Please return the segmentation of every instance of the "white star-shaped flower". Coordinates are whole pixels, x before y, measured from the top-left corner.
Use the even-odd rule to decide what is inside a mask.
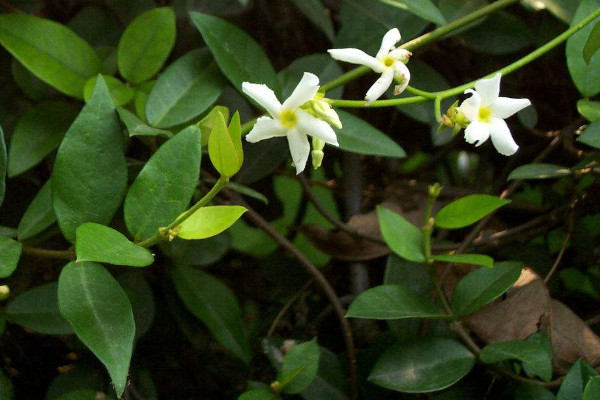
[[[282,137],[287,136],[289,147],[297,174],[304,170],[310,151],[308,135],[316,137],[331,145],[338,146],[337,138],[335,133],[328,123],[313,116],[299,107],[314,98],[319,88],[319,80],[317,76],[311,73],[305,72],[302,78],[288,99],[281,104],[272,90],[265,85],[243,82],[242,86],[243,92],[253,99],[269,113],[271,117],[263,116],[258,118],[253,128],[246,136],[246,140],[253,143],[274,137]]]
[[[471,97],[465,99],[457,109],[471,122],[465,129],[465,138],[468,143],[478,146],[491,137],[492,143],[500,154],[509,156],[515,153],[519,147],[515,142],[507,125],[504,120],[531,104],[529,99],[518,99],[503,97],[499,97],[501,73],[497,73],[494,77],[477,81],[475,85],[475,90],[467,89],[464,93],[471,93]]]
[[[394,94],[400,94],[408,85],[410,78],[410,73],[405,64],[411,56],[411,52],[404,49],[396,48],[395,44],[400,41],[401,37],[399,30],[397,28],[393,28],[386,33],[382,40],[381,46],[375,57],[370,56],[361,50],[352,48],[338,49],[329,49],[328,51],[334,59],[355,64],[365,65],[377,73],[381,73],[381,77],[375,82],[367,92],[365,98],[367,105],[378,99],[389,87],[395,78],[399,84],[395,87]]]

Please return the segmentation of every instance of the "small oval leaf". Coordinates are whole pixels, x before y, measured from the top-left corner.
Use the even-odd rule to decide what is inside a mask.
[[[569,175],[573,172],[569,168],[557,165],[541,163],[534,163],[521,166],[512,171],[507,179],[509,180],[524,179],[547,179],[560,177]]]
[[[22,244],[3,235],[0,235],[0,278],[5,278],[11,275],[15,270],[19,261],[21,255],[22,249]]]
[[[452,263],[457,264],[466,264],[479,265],[488,267],[492,267],[494,261],[492,257],[486,255],[480,254],[442,254],[438,255],[433,255],[431,258],[436,261]]]
[[[52,206],[51,187],[51,182],[47,181],[42,187],[29,205],[18,226],[17,231],[17,236],[20,242],[36,235],[52,225],[56,220]]]
[[[551,357],[544,347],[539,343],[528,341],[511,341],[507,342],[500,342],[492,343],[483,348],[478,358],[484,363],[490,364],[512,359],[521,361],[526,365],[538,376],[545,381],[549,381],[552,377],[552,362]]]
[[[392,211],[382,207],[378,207],[377,211],[381,232],[386,243],[394,253],[407,260],[415,262],[425,262],[425,256],[423,251],[424,241],[423,236],[420,230],[410,222],[400,215]]]
[[[458,229],[472,224],[483,218],[497,209],[511,202],[494,196],[479,194],[475,194],[464,197],[453,202],[447,205],[440,210],[435,217],[435,226],[446,229]]]
[[[313,382],[317,375],[319,365],[320,351],[315,338],[311,341],[295,345],[284,356],[282,367],[277,376],[277,381],[282,385],[281,392],[288,394],[295,394],[300,392],[307,388]],[[290,374],[290,381],[283,383]]]
[[[227,229],[241,217],[247,210],[244,206],[210,206],[200,208],[183,222],[179,226],[177,237],[184,239],[202,239],[217,235]]]

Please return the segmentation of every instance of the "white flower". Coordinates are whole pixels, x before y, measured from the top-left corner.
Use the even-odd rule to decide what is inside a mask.
[[[375,57],[370,56],[361,50],[352,48],[338,49],[329,49],[328,51],[334,59],[351,63],[364,65],[370,68],[377,73],[381,73],[381,77],[375,82],[367,92],[365,98],[367,105],[378,99],[389,87],[395,78],[399,82],[394,91],[395,95],[399,94],[405,89],[409,82],[410,78],[410,73],[405,64],[411,56],[411,52],[405,49],[395,48],[395,44],[400,41],[401,37],[399,30],[397,28],[393,28],[386,33],[382,40],[381,46]]]
[[[311,115],[299,107],[314,98],[319,88],[319,80],[317,76],[311,73],[305,72],[302,78],[288,99],[281,104],[276,97],[273,91],[265,85],[243,82],[242,91],[267,110],[271,117],[262,116],[258,118],[253,128],[246,136],[246,140],[253,143],[264,139],[287,136],[289,147],[297,174],[304,170],[310,151],[310,146],[307,135],[316,137],[331,145],[338,146],[336,134],[327,123]]]
[[[462,102],[458,109],[470,122],[465,130],[465,138],[467,142],[479,146],[491,136],[492,143],[500,154],[508,156],[514,154],[518,148],[504,119],[509,117],[531,104],[530,99],[516,99],[499,96],[501,73],[497,73],[494,77],[477,81],[475,85],[475,90],[468,89],[464,93],[471,93],[471,97]]]

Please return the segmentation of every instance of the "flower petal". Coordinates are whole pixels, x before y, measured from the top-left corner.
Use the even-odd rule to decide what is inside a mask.
[[[312,116],[303,110],[296,110],[297,122],[297,130],[306,135],[310,135],[319,138],[327,143],[335,146],[339,146],[335,132],[328,123]]]
[[[253,128],[246,136],[246,141],[253,143],[266,139],[274,137],[279,137],[286,136],[287,130],[282,125],[279,120],[275,120],[269,117],[263,116],[258,118]]]
[[[295,109],[299,107],[303,104],[312,99],[317,92],[319,88],[319,78],[315,75],[309,72],[305,72],[302,78],[299,82],[291,95],[285,100],[283,104],[283,108],[288,109]]]
[[[298,174],[303,171],[307,162],[310,151],[310,145],[307,136],[296,129],[292,129],[287,133],[289,147],[296,170],[297,175]]]
[[[490,124],[484,123],[477,121],[473,121],[466,127],[465,132],[465,140],[471,144],[475,144],[475,146],[479,146],[483,143],[489,138],[490,134]]]
[[[411,56],[412,56],[412,52],[409,51],[405,49],[399,48],[392,50],[389,54],[390,56],[396,60],[400,61],[404,63],[408,62]]]
[[[498,73],[491,78],[478,80],[475,84],[475,89],[481,97],[481,103],[483,107],[488,107],[495,103],[498,98],[499,94],[500,86],[501,73]]]
[[[404,63],[400,61],[396,61],[393,65],[394,69],[394,77],[399,84],[395,86],[394,95],[398,95],[404,91],[408,85],[410,80],[410,71]]]
[[[503,119],[499,118],[492,117],[490,127],[491,139],[494,146],[499,153],[503,155],[508,156],[513,155],[517,151],[519,147],[514,140],[508,127],[506,123]]]
[[[366,105],[368,105],[379,98],[389,87],[393,80],[395,72],[393,68],[387,68],[382,74],[380,78],[375,82],[367,92],[365,96],[365,100],[367,101]]]
[[[329,49],[328,51],[332,58],[337,60],[351,63],[356,64],[364,65],[379,73],[383,71],[384,65],[380,61],[373,57],[367,54],[361,50],[352,48],[347,48],[343,49]]]
[[[397,28],[393,28],[388,31],[384,36],[382,40],[381,46],[379,50],[376,55],[376,58],[380,60],[386,56],[393,48],[395,44],[401,40],[401,34]]]
[[[281,108],[281,104],[272,90],[267,86],[263,84],[257,84],[246,82],[242,82],[242,88],[243,92],[250,97],[260,105],[267,110],[268,113],[275,117],[280,113]]]
[[[491,106],[492,116],[504,119],[509,117],[528,106],[531,105],[530,100],[525,98],[521,99],[517,99],[505,97],[498,97],[495,103]]]
[[[470,93],[472,96],[464,100],[458,108],[459,112],[460,112],[470,121],[478,121],[478,116],[481,105],[481,98],[479,94],[471,89],[467,89],[464,93]]]

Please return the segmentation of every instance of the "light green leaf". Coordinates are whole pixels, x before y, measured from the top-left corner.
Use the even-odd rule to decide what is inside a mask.
[[[524,179],[547,179],[560,177],[569,175],[573,172],[569,168],[553,164],[539,163],[534,163],[521,166],[512,171],[507,179],[509,180]]]
[[[212,130],[217,120],[218,113],[222,115],[224,120],[227,121],[229,120],[230,113],[228,108],[223,106],[216,105],[197,123],[202,133],[202,146],[207,146]]]
[[[50,282],[30,289],[22,293],[8,303],[6,310],[6,318],[11,322],[15,323],[39,333],[57,335],[62,335],[73,334],[74,332],[69,322],[62,317],[59,311],[57,292],[57,282]]]
[[[431,302],[428,297],[413,291],[401,285],[382,285],[367,290],[358,295],[352,302],[349,308],[346,316],[354,318],[381,319],[381,320],[411,318],[442,318],[447,315]],[[425,268],[421,266],[415,267],[416,268]]]
[[[48,101],[37,104],[20,118],[15,127],[11,140],[11,144],[9,152],[8,173],[10,177],[16,176],[41,162],[50,153],[59,146],[67,130],[79,112],[78,106],[62,101]]]
[[[307,18],[325,34],[330,41],[334,41],[334,28],[328,12],[319,0],[292,0],[293,2]]]
[[[227,126],[222,114],[217,113],[209,139],[208,146],[208,150],[211,162],[217,171],[223,176],[229,178],[237,173],[243,163],[243,154],[241,144],[241,140],[239,118],[239,113],[236,117],[232,118],[232,122],[236,127],[234,132],[230,132]],[[237,118],[237,123],[233,122]]]
[[[586,63],[589,63],[592,57],[600,47],[600,23],[596,23],[594,27],[591,31],[588,38],[583,50],[583,56]]]
[[[506,342],[500,342],[492,343],[483,348],[478,358],[484,363],[491,364],[507,360],[517,360],[528,366],[535,374],[545,381],[549,381],[552,377],[552,360],[549,354],[541,344],[529,341],[510,341]]]
[[[0,235],[0,278],[5,278],[11,275],[15,270],[18,264],[21,255],[22,249],[22,244],[3,235]]]
[[[109,227],[94,223],[84,223],[76,229],[76,235],[75,246],[77,257],[77,262],[92,261],[106,263],[116,265],[125,265],[137,267],[141,267],[149,265],[153,263],[154,259],[153,255],[145,248],[136,245],[130,241],[121,233]]]
[[[247,211],[246,207],[238,206],[208,206],[199,209],[183,222],[180,224],[177,237],[184,239],[202,239],[217,235],[227,229]]]
[[[509,203],[511,201],[488,195],[476,194],[464,197],[453,202],[447,205],[440,210],[435,217],[435,226],[446,229],[458,229],[472,224],[483,218],[497,209]]]
[[[406,10],[426,20],[434,23],[438,25],[443,25],[447,23],[447,21],[435,5],[431,0],[378,0],[383,3],[395,7]]]
[[[117,63],[120,74],[128,81],[134,83],[139,83],[149,79],[159,71],[168,57],[175,43],[176,29],[176,22],[175,15],[172,9],[168,7],[161,7],[144,12],[129,24],[119,41],[117,52]]]
[[[6,145],[4,137],[4,132],[0,126],[0,206],[1,206],[5,196],[6,188],[7,162],[7,154]]]
[[[113,382],[117,395],[121,396],[126,386],[135,333],[135,326],[131,306],[126,294],[117,282],[104,267],[99,264],[91,262],[69,262],[61,272],[58,284],[58,301],[61,314],[69,321],[78,337],[102,362],[106,367]]]
[[[148,125],[134,114],[126,109],[119,107],[117,110],[121,120],[126,127],[130,136],[158,136],[160,135],[165,136],[170,139],[173,135],[170,131],[152,127]]]
[[[40,79],[66,94],[80,99],[83,98],[83,88],[87,80],[100,72],[101,68],[101,61],[92,47],[68,28],[56,22],[24,14],[1,14],[0,19],[0,43],[17,59],[28,69]]]
[[[492,267],[494,261],[492,257],[486,255],[480,254],[441,254],[437,255],[434,255],[430,258],[437,261],[459,264],[468,264],[479,265],[488,267]]]
[[[596,121],[591,123],[577,139],[578,142],[583,143],[587,145],[595,148],[600,150],[600,121]]]
[[[202,270],[181,266],[174,266],[169,270],[179,296],[187,308],[198,318],[205,323],[217,341],[232,352],[236,356],[248,364],[251,357],[250,347],[243,328],[239,306],[232,291],[220,281]]]
[[[197,12],[190,12],[191,20],[199,30],[204,40],[211,50],[220,69],[237,90],[241,91],[241,84],[245,81],[265,84],[278,95],[280,91],[278,80],[272,65],[261,47],[246,33],[230,23],[216,17]]]
[[[522,265],[516,262],[501,262],[496,264],[491,268],[480,268],[470,273],[458,282],[453,292],[451,304],[455,314],[461,316],[468,315],[480,309],[507,291],[518,279],[521,273]]]
[[[556,400],[564,400],[583,399],[583,394],[586,386],[590,379],[599,375],[586,361],[579,359],[574,363],[564,379],[557,393]]]
[[[580,115],[581,115],[587,119],[591,122],[593,122],[600,119],[600,102],[596,101],[593,101],[585,99],[582,99],[577,102],[577,109]]]
[[[394,253],[407,260],[417,262],[425,262],[425,256],[423,251],[424,239],[420,230],[410,222],[400,215],[392,211],[382,207],[378,207],[377,211],[381,232],[386,243]]]
[[[295,394],[300,392],[309,387],[316,377],[318,371],[320,354],[316,339],[296,345],[285,354],[282,367],[277,376],[277,381],[281,383],[281,392],[288,394]],[[285,378],[289,376],[290,380]]]
[[[583,396],[583,400],[596,400],[600,398],[600,377],[596,376],[591,378],[587,383],[584,390]]]
[[[36,235],[52,225],[56,220],[52,206],[51,187],[51,183],[49,179],[39,191],[29,205],[18,226],[17,231],[17,236],[20,241],[22,241]]]
[[[475,357],[470,351],[457,341],[446,338],[425,337],[405,341],[391,347],[378,359],[368,378],[370,382],[388,389],[402,392],[415,393],[422,393],[440,390],[450,386],[458,381],[470,371],[475,363]]]
[[[335,128],[340,148],[347,151],[363,154],[403,158],[406,154],[402,147],[395,142],[382,132],[361,119],[343,111],[337,111],[343,126],[342,130]]]
[[[225,82],[208,48],[203,48],[192,51],[175,61],[161,74],[149,95],[146,105],[146,118],[150,124],[157,127],[164,128],[185,123],[201,115],[222,94]]]
[[[125,84],[115,77],[106,75],[102,75],[110,93],[113,103],[117,106],[122,106],[130,102],[134,95],[133,89]],[[98,76],[96,76],[89,79],[84,86],[84,99],[87,103],[92,94],[97,82]]]
[[[121,203],[127,180],[127,170],[123,146],[123,137],[116,112],[106,85],[100,77],[93,94],[65,135],[57,153],[52,176],[52,194],[54,211],[61,230],[66,239],[73,242],[75,238],[75,229],[84,222],[94,222],[102,224],[108,224]]]
[[[129,231],[137,241],[149,238],[157,234],[159,228],[168,225],[187,208],[193,195],[199,176],[199,168],[201,160],[200,129],[193,125],[180,132],[174,137],[162,145],[146,164],[132,185],[126,197],[124,205],[124,218]]]
[[[587,63],[584,57],[584,49],[590,34],[598,18],[596,19],[571,36],[566,43],[566,50],[567,64],[571,77],[580,93],[585,97],[590,97],[600,92],[600,53],[595,53]],[[600,0],[582,0],[572,20],[571,26],[573,26],[596,10],[600,5]]]

